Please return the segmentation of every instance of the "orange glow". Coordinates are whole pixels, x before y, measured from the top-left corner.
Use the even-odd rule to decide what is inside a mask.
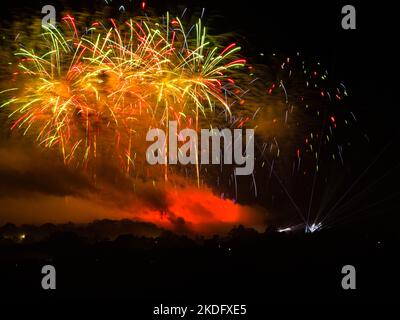
[[[193,187],[182,189],[175,189],[167,194],[167,208],[163,210],[150,210],[144,209],[142,214],[136,218],[173,230],[184,227],[185,229],[204,234],[217,233],[226,233],[234,227],[240,224],[258,229],[262,232],[265,228],[265,213],[258,208],[244,206],[236,203],[232,200],[219,197],[214,194],[208,189],[200,189]]]

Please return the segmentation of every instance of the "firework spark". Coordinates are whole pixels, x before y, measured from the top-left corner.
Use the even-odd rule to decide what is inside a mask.
[[[19,58],[18,87],[6,89],[1,93],[12,95],[1,107],[6,107],[13,122],[11,128],[18,128],[26,135],[31,134],[39,144],[48,147],[58,147],[66,164],[76,160],[86,165],[95,160],[100,149],[111,143],[117,152],[122,168],[128,173],[135,164],[136,155],[143,138],[143,133],[153,126],[168,126],[168,121],[172,119],[183,125],[199,128],[199,121],[206,118],[206,112],[221,109],[230,115],[233,102],[239,99],[234,71],[244,66],[246,60],[235,57],[240,48],[234,42],[224,48],[211,42],[200,19],[195,26],[195,37],[189,36],[178,17],[171,20],[168,13],[164,25],[160,19],[135,18],[119,25],[111,18],[109,29],[100,22],[96,22],[80,35],[74,18],[68,15],[63,18],[63,28],[46,27],[43,37],[42,50],[38,51],[22,48],[15,54]]]

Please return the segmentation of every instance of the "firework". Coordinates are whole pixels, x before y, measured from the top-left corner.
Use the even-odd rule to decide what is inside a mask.
[[[258,147],[261,173],[266,167],[268,182],[258,180],[259,188],[264,191],[263,196],[269,194],[273,199],[276,195],[276,191],[283,192],[302,223],[281,230],[287,231],[301,228],[307,232],[315,232],[327,227],[329,220],[334,217],[330,205],[334,207],[341,180],[345,173],[346,163],[346,153],[349,153],[354,140],[362,136],[355,126],[358,121],[349,107],[348,90],[343,82],[335,80],[321,62],[314,58],[305,58],[299,53],[293,56],[285,56],[272,54],[265,58],[263,53],[263,60],[268,59],[269,70],[266,83],[265,92],[272,99],[278,99],[274,110],[268,107],[257,110],[255,124],[263,123],[258,119],[266,119],[270,121],[259,129],[259,143]],[[257,192],[256,180],[252,184],[252,189]]]
[[[298,54],[294,57],[262,56],[269,59],[267,72],[262,65],[249,65],[240,55],[240,47],[226,38],[209,36],[201,20],[189,28],[178,18],[171,18],[168,13],[162,18],[136,17],[121,23],[114,19],[83,26],[70,15],[65,16],[59,27],[45,29],[35,50],[23,44],[15,55],[18,60],[18,71],[14,72],[15,85],[1,92],[7,99],[1,106],[7,113],[13,130],[18,129],[42,146],[59,150],[65,163],[79,165],[96,170],[96,163],[115,162],[127,176],[168,180],[171,171],[186,175],[190,182],[196,177],[197,185],[212,185],[217,187],[223,196],[237,200],[249,199],[250,195],[267,207],[277,193],[285,193],[293,209],[298,213],[305,230],[313,232],[325,227],[327,207],[335,195],[331,189],[328,196],[323,193],[329,172],[337,167],[340,171],[345,164],[344,153],[348,151],[347,130],[356,120],[354,114],[343,106],[347,101],[347,89],[343,83],[337,84],[329,79],[327,70],[319,63],[307,61]],[[238,180],[231,166],[201,167],[197,162],[195,170],[167,167],[150,168],[146,163],[146,133],[153,128],[160,128],[167,132],[170,121],[178,124],[177,133],[182,128],[194,129],[218,127],[243,128],[249,126],[256,131],[255,173],[247,180]],[[196,150],[196,160],[200,153]]]
[[[80,34],[73,16],[63,17],[63,28],[50,27],[45,29],[40,52],[22,48],[15,54],[19,59],[18,86],[1,92],[11,96],[1,107],[6,108],[12,122],[11,129],[21,129],[24,135],[32,135],[39,145],[51,148],[58,147],[66,164],[75,161],[85,164],[95,161],[100,149],[110,152],[111,144],[123,169],[128,173],[144,140],[144,132],[155,126],[167,126],[169,120],[176,120],[182,125],[199,127],[199,121],[206,118],[206,112],[222,109],[226,114],[231,114],[231,104],[239,99],[233,71],[243,66],[246,60],[235,57],[240,48],[233,43],[225,47],[212,44],[200,19],[195,26],[195,33],[187,32],[178,18],[171,19],[167,13],[166,19],[151,19],[138,17],[119,25],[111,18],[110,27],[95,21],[88,30]]]

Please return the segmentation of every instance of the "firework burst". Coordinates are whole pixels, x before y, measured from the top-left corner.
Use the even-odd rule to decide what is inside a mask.
[[[274,201],[276,193],[285,193],[285,200],[299,215],[306,230],[315,231],[325,227],[326,207],[335,196],[333,190],[329,196],[320,190],[328,189],[327,177],[337,166],[341,170],[345,164],[344,154],[348,151],[350,143],[346,138],[349,127],[357,121],[354,114],[343,106],[347,101],[347,89],[343,83],[337,84],[329,79],[327,70],[320,64],[307,61],[299,54],[292,57],[271,55],[270,60],[261,65],[249,65],[240,55],[240,46],[222,37],[210,37],[201,19],[188,29],[180,18],[171,18],[168,13],[162,18],[136,17],[121,22],[114,19],[93,22],[83,27],[73,16],[66,15],[58,27],[45,29],[36,45],[29,46],[23,41],[15,56],[18,61],[18,70],[13,70],[15,84],[1,92],[5,102],[1,105],[10,120],[10,127],[23,133],[39,145],[59,151],[65,163],[92,169],[95,176],[97,164],[114,163],[129,177],[144,177],[154,181],[170,180],[174,173],[185,174],[190,185],[196,176],[197,185],[216,186],[224,198],[257,201],[267,206]],[[153,167],[146,165],[146,133],[152,128],[160,128],[168,132],[169,121],[176,121],[179,129],[190,128],[198,131],[202,128],[254,128],[256,135],[255,171],[251,176],[238,182],[231,167],[214,166],[202,167],[197,163],[195,169],[165,166]]]
[[[11,128],[22,130],[24,135],[32,135],[39,144],[49,148],[58,147],[62,154],[65,163],[80,162],[86,165],[95,160],[101,147],[110,153],[110,143],[117,151],[119,162],[127,173],[135,164],[136,155],[144,140],[143,135],[150,127],[167,126],[170,119],[198,128],[200,119],[206,119],[206,112],[220,109],[231,115],[231,107],[234,101],[239,99],[232,70],[242,67],[246,61],[235,57],[240,48],[234,43],[224,47],[212,44],[200,19],[195,26],[195,36],[191,37],[178,18],[170,19],[168,13],[166,22],[161,24],[161,19],[136,18],[119,25],[111,18],[109,28],[97,21],[81,35],[72,16],[63,17],[63,28],[46,27],[40,52],[22,48],[15,54],[19,58],[18,87],[6,89],[2,93],[11,96],[1,107],[6,108],[13,122]]]

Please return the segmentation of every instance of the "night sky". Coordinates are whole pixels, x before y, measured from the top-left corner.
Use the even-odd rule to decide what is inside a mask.
[[[101,11],[107,17],[120,17],[122,5],[125,12],[121,17],[135,16],[143,13],[158,17],[169,11],[171,16],[185,14],[186,23],[191,24],[201,15],[210,35],[220,35],[224,46],[233,41],[241,46],[240,57],[245,56],[248,74],[253,72],[260,80],[254,90],[255,94],[238,106],[238,117],[259,117],[248,121],[248,126],[257,126],[257,138],[261,146],[257,151],[254,176],[239,177],[235,182],[230,171],[216,167],[202,171],[201,187],[196,186],[196,170],[183,168],[171,170],[168,183],[163,184],[164,172],[160,169],[139,168],[126,174],[116,162],[119,155],[105,152],[94,166],[65,165],[58,149],[41,148],[34,140],[10,129],[13,123],[5,107],[0,109],[0,226],[10,222],[16,225],[31,225],[74,223],[88,223],[102,219],[143,221],[190,238],[233,235],[228,231],[241,224],[262,234],[266,230],[300,232],[308,231],[315,216],[314,225],[321,221],[321,234],[326,228],[328,235],[319,239],[334,244],[343,231],[351,241],[354,233],[365,239],[374,234],[380,239],[398,234],[399,189],[398,185],[399,173],[398,140],[400,136],[397,79],[398,62],[396,9],[392,2],[342,1],[299,1],[291,3],[283,1],[219,1],[147,0],[145,10],[141,10],[141,1],[71,1],[52,1],[57,10],[57,21],[63,14],[84,12],[87,19]],[[13,54],[20,44],[29,48],[30,43],[17,38],[41,19],[41,7],[50,1],[15,0],[2,4],[0,27],[0,91],[14,85],[13,73],[17,64]],[[310,132],[328,134],[333,127],[335,132],[333,143],[336,151],[323,147],[328,152],[320,160],[317,173],[312,152],[306,151]],[[287,70],[298,75],[305,60],[312,70],[327,72],[329,89],[305,88],[303,78],[288,79]],[[343,30],[341,26],[341,7],[351,3],[356,9],[356,30]],[[342,85],[348,95],[344,100],[341,93],[331,105],[325,95],[329,91],[333,92]],[[298,111],[308,102],[320,111],[327,119],[311,117],[311,111]],[[279,142],[281,156],[263,158],[263,147],[273,153]],[[286,92],[275,87],[281,79],[287,82]],[[295,110],[286,123],[284,108]],[[355,120],[348,129],[342,130],[344,121]],[[312,217],[303,223],[298,214]],[[337,150],[344,150],[341,165]],[[137,149],[144,155],[145,141]],[[356,239],[352,248],[364,247]],[[297,239],[286,239],[284,243],[283,247]],[[298,245],[307,249],[306,239]],[[1,105],[7,100],[0,96]],[[329,220],[322,219],[328,212]],[[270,270],[280,269],[278,264]]]
[[[314,57],[328,70],[332,82],[344,82],[350,93],[347,104],[358,120],[356,126],[352,151],[345,154],[349,181],[340,187],[339,193],[345,191],[372,162],[377,161],[368,171],[365,183],[369,183],[386,174],[385,168],[396,167],[395,146],[398,136],[394,81],[396,63],[393,37],[394,27],[393,10],[382,5],[382,11],[379,15],[372,4],[356,4],[357,14],[357,30],[343,30],[340,24],[342,3],[321,4],[308,1],[295,4],[272,2],[262,3],[252,2],[246,3],[223,1],[214,2],[194,1],[188,5],[178,1],[163,2],[151,1],[147,5],[153,13],[162,14],[167,10],[180,13],[185,9],[188,16],[199,16],[205,7],[205,22],[209,25],[210,33],[233,33],[242,46],[244,55],[253,63],[269,67],[270,63],[268,56],[272,53],[277,53],[281,56],[294,56],[298,51],[307,58]],[[2,124],[1,171],[2,208],[0,222],[14,221],[18,223],[73,220],[88,221],[95,217],[130,215],[123,212],[125,195],[119,195],[123,178],[118,179],[119,173],[108,167],[99,169],[99,176],[104,176],[104,182],[109,190],[99,191],[88,177],[80,172],[64,167],[53,153],[39,151],[28,142],[11,136],[6,123]],[[39,13],[41,6],[39,2],[33,6],[23,1],[16,1],[2,12],[4,31],[15,20],[27,21]],[[291,219],[293,209],[272,205],[262,195],[257,199],[246,197],[249,181],[238,182],[242,202],[264,206],[269,212],[273,211],[273,219],[295,221]],[[67,12],[107,7],[111,14],[118,11],[121,3],[114,2],[108,6],[100,2],[57,2],[58,8]],[[386,176],[379,190],[367,196],[372,204],[393,193],[392,175]],[[128,11],[140,13],[140,3],[121,1]],[[277,195],[281,203],[286,202],[285,196]],[[56,217],[52,213],[56,206],[60,209]],[[261,181],[259,189],[267,188]],[[223,190],[229,195],[229,186]],[[373,215],[378,214],[373,207]],[[395,204],[389,201],[389,207]]]

